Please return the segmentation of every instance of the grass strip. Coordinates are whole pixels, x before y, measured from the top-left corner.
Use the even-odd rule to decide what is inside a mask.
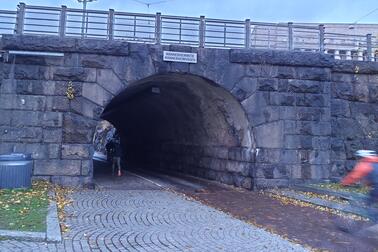
[[[34,181],[31,189],[0,189],[0,229],[10,230],[42,232],[46,231],[46,217],[48,209],[49,200],[48,197],[49,183],[44,181]]]

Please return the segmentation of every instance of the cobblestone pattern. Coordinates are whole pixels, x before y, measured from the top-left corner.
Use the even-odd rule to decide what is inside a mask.
[[[70,226],[70,230],[64,237],[64,243],[53,244],[13,241],[0,241],[0,251],[233,251],[306,251],[303,247],[291,243],[277,236],[233,218],[217,210],[183,198],[172,193],[164,191],[132,191],[108,190],[106,191],[82,191],[73,195],[74,203],[67,208],[68,215],[66,223]]]

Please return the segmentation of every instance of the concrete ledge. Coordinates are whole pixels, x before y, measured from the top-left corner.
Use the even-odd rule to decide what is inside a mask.
[[[96,54],[105,55],[125,56],[129,55],[129,43],[125,41],[119,40],[86,39],[76,38],[61,38],[57,36],[39,35],[14,35],[6,34],[8,35],[3,35],[0,41],[0,47],[4,50],[14,50],[37,51],[59,52],[76,53]]]
[[[46,241],[46,233],[44,232],[36,232],[18,231],[4,230],[0,230],[0,236],[1,238],[12,239],[30,241],[38,241],[36,242]]]
[[[55,192],[50,191],[48,196],[52,196],[54,200],[51,200],[50,205],[49,203],[48,211],[46,219],[46,241],[51,242],[61,242],[62,240],[61,231],[58,216],[58,212],[56,203],[55,198]]]
[[[61,242],[62,238],[60,226],[58,216],[57,207],[55,199],[55,192],[50,191],[48,195],[50,198],[51,196],[53,200],[50,201],[48,208],[48,212],[46,218],[46,232],[38,232],[22,231],[4,230],[0,230],[0,238],[11,239],[29,241],[41,242],[45,241],[50,242]]]
[[[318,198],[312,198],[292,191],[276,190],[268,190],[268,192],[275,194],[281,195],[286,197],[291,198],[298,200],[316,205],[330,208],[341,211],[346,213],[350,213],[358,215],[367,218],[369,218],[368,210],[365,208],[350,205],[346,205],[327,200],[322,199]]]
[[[292,189],[297,190],[305,192],[311,192],[320,194],[324,194],[334,196],[343,199],[347,200],[351,200],[363,202],[366,202],[368,198],[367,196],[359,193],[349,192],[336,191],[320,188],[314,186],[308,185],[294,185]]]
[[[311,52],[291,51],[278,50],[258,49],[230,49],[230,60],[232,63],[257,64],[270,64],[274,65],[297,66],[322,67],[331,68],[333,65],[335,60],[333,59],[331,55],[324,54]]]
[[[332,71],[335,72],[345,73],[356,74],[377,74],[378,72],[378,62],[355,61],[347,60],[336,60],[334,66],[333,64]]]

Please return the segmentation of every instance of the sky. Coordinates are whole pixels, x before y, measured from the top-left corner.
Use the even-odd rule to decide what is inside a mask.
[[[338,23],[361,23],[378,24],[378,0],[98,0],[87,4],[89,9],[106,10],[110,8],[120,11],[142,13],[153,13],[160,12],[165,15],[171,15],[197,17],[201,15],[211,18],[238,20],[245,20],[247,17],[253,21],[264,22],[293,22]],[[82,8],[82,5],[76,0],[23,0],[28,5],[58,6],[65,5],[70,8]],[[9,0],[0,0],[0,9],[15,10],[19,1]],[[150,6],[146,5],[150,2]]]

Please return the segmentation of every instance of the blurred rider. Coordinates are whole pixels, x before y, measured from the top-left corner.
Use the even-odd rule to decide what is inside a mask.
[[[368,204],[370,206],[378,202],[378,157],[376,152],[371,150],[359,150],[354,154],[360,159],[356,165],[353,169],[347,176],[342,179],[341,184],[347,186],[362,180],[363,178],[371,188],[369,193]],[[372,221],[377,221],[378,217],[377,213],[374,213],[374,216],[372,216]]]

